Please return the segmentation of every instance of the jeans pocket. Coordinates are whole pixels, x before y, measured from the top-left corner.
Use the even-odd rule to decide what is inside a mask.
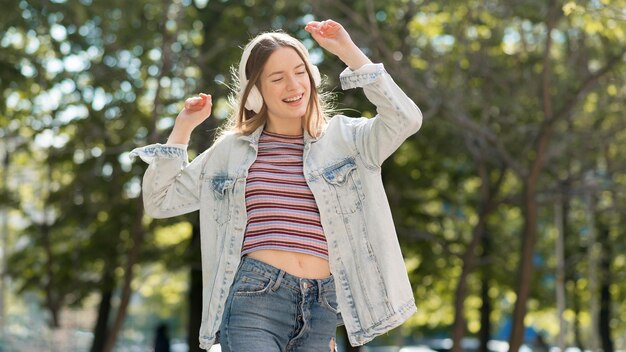
[[[242,271],[240,275],[233,288],[235,296],[250,296],[261,295],[267,293],[273,285],[273,280],[270,278],[258,273],[247,271]]]
[[[336,290],[324,290],[322,293],[321,298],[321,302],[322,306],[330,311],[335,315],[339,312],[336,294]]]

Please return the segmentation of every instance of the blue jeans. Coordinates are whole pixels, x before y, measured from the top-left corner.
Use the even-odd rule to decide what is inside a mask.
[[[227,299],[220,329],[220,343],[223,352],[306,352],[335,351],[335,335],[337,323],[337,303],[333,276],[323,279],[305,279],[294,276],[263,262],[247,257],[243,257]]]

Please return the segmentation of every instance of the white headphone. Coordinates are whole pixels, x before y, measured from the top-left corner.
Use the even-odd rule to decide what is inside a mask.
[[[242,96],[249,82],[248,78],[246,76],[245,69],[252,49],[264,39],[267,39],[277,35],[280,36],[287,36],[286,34],[278,33],[266,33],[258,36],[245,46],[240,62],[238,71],[241,90],[239,92]],[[290,37],[290,41],[295,42],[298,50],[306,58],[305,62],[312,77],[315,85],[317,88],[321,83],[321,78],[319,70],[315,65],[311,64],[308,51],[304,45],[299,41]],[[254,111],[256,114],[260,112],[264,102],[262,95],[256,85],[251,88],[245,104],[245,108]]]

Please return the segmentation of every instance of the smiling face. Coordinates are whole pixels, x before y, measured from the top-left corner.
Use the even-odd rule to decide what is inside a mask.
[[[281,47],[271,54],[263,68],[260,79],[261,93],[267,108],[268,119],[266,129],[273,132],[288,134],[298,134],[302,132],[302,120],[307,110],[311,93],[311,85],[309,76],[304,62],[295,49],[288,47]]]

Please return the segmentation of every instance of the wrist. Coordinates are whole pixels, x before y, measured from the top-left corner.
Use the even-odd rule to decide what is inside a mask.
[[[169,137],[168,136],[167,144],[188,144],[190,139],[191,133],[193,129],[190,129],[179,126],[175,124],[175,125]]]
[[[365,55],[361,49],[352,42],[351,45],[347,46],[338,56],[351,70],[355,70],[366,64],[372,63],[370,59]]]

